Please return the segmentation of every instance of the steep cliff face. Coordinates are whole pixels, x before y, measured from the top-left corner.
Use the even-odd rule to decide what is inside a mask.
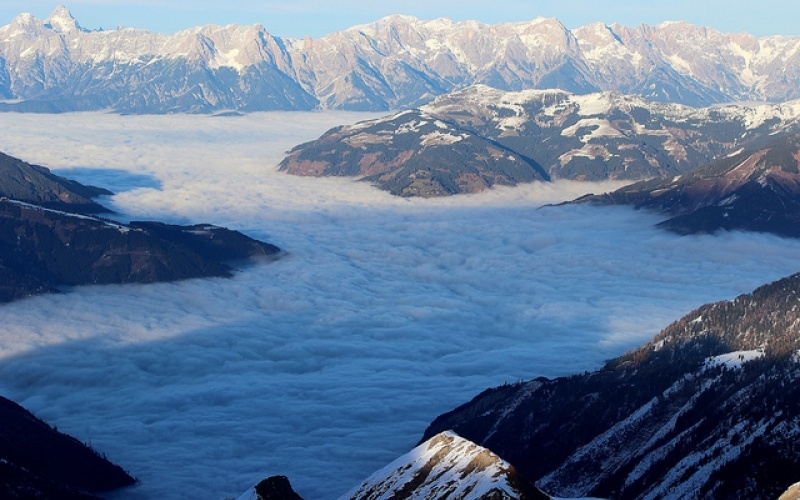
[[[796,82],[800,77],[800,38],[731,35],[681,22],[631,28],[620,25],[593,24],[570,31],[556,19],[539,18],[530,22],[487,25],[478,22],[428,21],[396,15],[312,40],[285,39],[270,34],[261,26],[209,26],[190,28],[169,36],[130,28],[94,31],[84,29],[64,7],[59,7],[44,21],[23,13],[0,29],[0,98],[18,101],[0,104],[0,109],[48,112],[101,109],[140,113],[201,112],[224,110],[313,109],[391,110],[420,105],[443,93],[480,83],[507,90],[558,88],[579,94],[611,90],[659,101],[678,102],[696,106],[740,100],[782,101],[800,98]]]
[[[602,371],[552,380],[541,379],[488,390],[465,405],[436,419],[425,433],[425,439],[448,428],[497,453],[543,489],[560,496],[596,496],[619,499],[696,498],[776,499],[796,478],[796,465],[800,457],[795,434],[800,425],[798,349],[800,345],[800,275],[793,275],[730,301],[703,306],[668,327],[645,346],[608,363]]]

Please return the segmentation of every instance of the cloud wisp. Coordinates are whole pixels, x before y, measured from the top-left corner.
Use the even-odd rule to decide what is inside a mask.
[[[234,497],[268,474],[287,474],[303,497],[320,500],[335,497],[413,446],[430,420],[492,385],[539,376],[557,376],[597,368],[604,361],[644,342],[672,320],[705,302],[729,298],[797,270],[800,242],[738,232],[716,236],[676,237],[652,228],[658,217],[624,208],[540,207],[544,203],[579,196],[587,184],[532,185],[440,200],[402,200],[350,179],[299,179],[275,171],[283,152],[298,142],[311,139],[333,125],[367,117],[349,113],[268,113],[236,117],[73,115],[0,115],[4,131],[0,150],[77,176],[79,181],[115,185],[120,193],[107,200],[125,219],[157,218],[171,222],[209,222],[229,226],[281,246],[289,255],[273,264],[245,267],[232,278],[139,286],[80,287],[56,296],[41,296],[0,307],[0,390],[61,429],[91,443],[141,479],[141,485],[112,497],[119,500]]]

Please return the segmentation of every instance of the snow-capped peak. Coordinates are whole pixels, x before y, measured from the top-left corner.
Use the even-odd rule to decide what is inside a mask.
[[[373,500],[396,498],[397,493],[404,493],[403,499],[425,499],[436,498],[441,500],[502,498],[513,499],[536,492],[546,496],[519,476],[513,466],[506,462],[490,451],[451,432],[443,432],[433,437],[372,475],[359,486],[346,494],[340,500],[356,499]]]
[[[81,31],[82,29],[76,20],[65,6],[59,5],[50,15],[45,21],[45,26],[46,26],[60,33],[67,33],[75,31]]]

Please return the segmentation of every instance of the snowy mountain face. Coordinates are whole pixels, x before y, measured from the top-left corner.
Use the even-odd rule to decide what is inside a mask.
[[[490,451],[451,432],[441,432],[373,474],[363,482],[338,499],[340,500],[554,500],[518,474],[514,467]],[[274,476],[264,480],[240,496],[237,500],[302,500],[291,488],[288,479],[282,476]]]
[[[601,371],[552,380],[541,379],[489,389],[468,403],[436,419],[426,432],[426,438],[448,428],[497,453],[546,491],[563,496],[593,495],[617,499],[775,499],[796,481],[800,449],[796,446],[800,422],[799,387],[800,373],[800,305],[800,275],[793,275],[731,300],[703,306],[669,326],[646,345],[608,363]]]
[[[449,91],[481,83],[506,90],[558,88],[579,94],[611,90],[655,100],[701,105],[741,100],[783,101],[800,98],[800,38],[780,36],[757,38],[744,34],[730,35],[680,22],[634,28],[596,24],[569,31],[558,20],[538,18],[530,22],[487,25],[472,21],[458,23],[445,19],[427,21],[396,15],[313,40],[284,39],[271,35],[261,26],[203,26],[166,35],[130,28],[94,31],[85,31],[64,7],[58,7],[45,21],[23,13],[0,29],[0,98],[25,101],[6,103],[0,109],[51,111],[102,109],[136,113],[207,112],[224,109],[261,110],[349,109],[356,110],[387,110],[417,106]]]
[[[533,90],[510,92],[479,85],[438,97],[430,104],[375,120],[331,130],[315,141],[297,146],[280,165],[283,170],[296,175],[330,176],[357,176],[397,195],[406,196],[437,196],[479,191],[495,185],[512,185],[539,180],[563,179],[586,180],[670,178],[729,154],[756,140],[780,132],[800,131],[800,101],[754,107],[732,105],[702,108],[648,101],[639,97],[607,92],[578,95],[556,90]]]
[[[546,500],[550,498],[519,476],[514,468],[490,451],[450,432],[440,433],[372,475],[360,485],[343,496],[339,500],[437,499],[444,500],[513,500]]]

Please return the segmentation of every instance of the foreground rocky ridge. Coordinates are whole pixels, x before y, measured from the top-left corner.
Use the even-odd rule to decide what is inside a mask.
[[[655,179],[630,185],[608,194],[585,197],[578,201],[600,204],[622,204],[659,211],[671,217],[659,225],[681,234],[710,233],[720,230],[743,230],[773,233],[790,237],[800,237],[800,135],[794,134],[774,139],[764,147],[740,152],[672,179]]]
[[[705,305],[666,328],[648,344],[608,363],[601,371],[551,380],[541,379],[489,389],[467,404],[434,420],[423,440],[448,428],[497,453],[541,488],[561,496],[596,496],[618,499],[680,498],[775,499],[797,479],[796,465],[800,459],[795,433],[800,426],[798,349],[800,345],[800,273],[765,286],[734,300]]]
[[[441,432],[373,474],[362,483],[343,495],[339,500],[497,500],[552,500],[550,496],[541,491],[517,473],[514,467],[490,451],[451,432]],[[274,476],[264,480],[241,496],[237,500],[302,500],[290,487],[287,477]]]
[[[93,450],[72,437],[60,433],[12,401],[0,397],[0,497],[10,500],[58,499],[69,500],[97,500],[95,494],[135,484],[135,479],[120,467],[110,462]]]
[[[565,179],[593,181],[672,178],[779,132],[800,132],[800,101],[752,108],[736,105],[702,108],[654,102],[615,93],[577,95],[557,90],[506,92],[481,85],[439,97],[431,104],[371,121],[334,128],[316,140],[294,147],[280,165],[281,169],[295,175],[357,177],[399,196],[437,196],[477,192],[495,185],[512,185],[540,180]]]
[[[128,28],[92,31],[83,29],[65,7],[59,7],[44,21],[22,13],[0,29],[0,98],[10,99],[0,109],[46,112],[106,109],[134,113],[211,112],[221,110],[302,110],[315,109],[389,110],[417,106],[441,94],[480,83],[508,90],[559,88],[579,94],[611,90],[659,101],[679,102],[696,106],[743,100],[783,101],[800,98],[800,38],[787,36],[755,37],[745,34],[734,35],[678,22],[633,27],[595,23],[571,31],[555,19],[538,18],[529,22],[488,25],[473,21],[455,22],[445,19],[426,21],[399,14],[313,40],[275,37],[262,26],[208,26],[191,28],[169,35]]]

